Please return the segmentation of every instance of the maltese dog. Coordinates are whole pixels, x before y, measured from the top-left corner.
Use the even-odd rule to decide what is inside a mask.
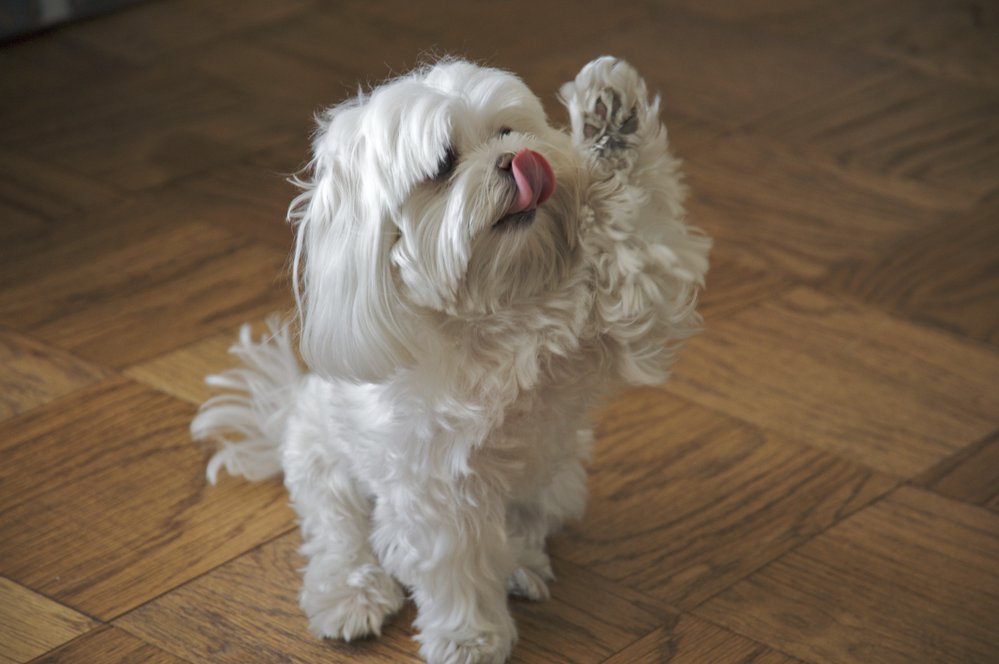
[[[272,321],[271,335],[258,344],[245,327],[233,350],[245,367],[209,378],[209,383],[231,391],[206,402],[191,427],[195,438],[218,441],[207,475],[213,483],[220,469],[252,480],[282,474],[300,521],[306,564],[300,602],[315,636],[348,640],[379,634],[386,617],[400,609],[407,592],[416,603],[421,656],[431,663],[503,663],[517,638],[507,595],[546,599],[554,573],[544,545],[565,520],[581,516],[587,492],[584,467],[594,437],[587,411],[613,387],[662,384],[682,341],[701,327],[695,302],[706,272],[710,239],[685,223],[684,187],[654,100],[634,68],[619,59],[604,56],[586,65],[559,93],[572,121],[568,132],[550,127],[538,98],[514,74],[448,59],[405,75],[320,114],[309,171],[288,213],[297,230],[292,266],[299,316],[299,351],[310,371],[299,368],[288,327]]]

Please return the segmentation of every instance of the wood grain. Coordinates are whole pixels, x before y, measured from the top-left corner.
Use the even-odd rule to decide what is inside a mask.
[[[918,322],[931,325],[999,347],[999,222],[999,204],[992,203],[969,213],[957,215],[924,231],[906,236],[868,261],[851,261],[835,267],[823,281],[825,288]]]
[[[702,146],[687,159],[687,169],[694,194],[690,205],[692,218],[716,239],[715,254],[731,254],[748,264],[804,278],[820,277],[831,265],[852,258],[873,257],[900,238],[943,222],[949,213],[966,208],[968,201],[950,196],[917,197],[906,184],[890,179],[873,179],[863,173],[844,169],[827,158],[784,148],[778,143],[740,134],[726,134]],[[747,170],[756,174],[753,178],[744,177]]]
[[[234,662],[313,661],[396,662],[419,661],[412,623],[415,613],[412,603],[386,622],[381,638],[346,643],[316,639],[307,630],[307,621],[296,603],[303,560],[296,552],[300,542],[297,531],[252,551],[214,571],[120,618],[115,624],[150,643],[192,661]],[[571,564],[555,561],[557,580],[551,587],[553,599],[538,604],[514,599],[511,603],[520,636],[514,662],[599,662],[672,618],[669,611],[654,601]]]
[[[44,345],[25,335],[0,327],[0,366],[4,367],[0,375],[0,420],[20,413],[108,376],[110,372],[74,357],[63,351]]]
[[[635,3],[368,1],[175,0],[147,3],[3,44],[0,55],[0,571],[0,625],[43,630],[30,651],[52,662],[415,661],[411,604],[389,624],[385,639],[346,646],[314,641],[297,606],[297,536],[281,482],[203,484],[206,450],[189,442],[188,421],[208,394],[202,375],[230,366],[226,349],[239,325],[291,309],[286,262],[292,235],[282,219],[295,189],[284,180],[306,161],[314,112],[443,53],[462,55],[516,72],[535,91],[556,126],[567,122],[555,91],[586,62],[606,52],[632,60],[661,98],[671,141],[690,179],[690,218],[716,239],[702,307],[707,331],[688,344],[666,389],[629,392],[600,412],[588,516],[553,539],[556,581],[549,603],[510,602],[522,635],[513,662],[680,662],[999,661],[995,626],[999,394],[996,204],[999,200],[999,15],[993,4],[960,0],[661,0]]]
[[[288,308],[290,293],[279,281],[286,254],[270,247],[238,238],[217,228],[197,223],[177,223],[157,228],[130,226],[108,228],[103,234],[106,241],[77,246],[78,251],[61,254],[59,262],[37,278],[0,292],[0,321],[65,348],[86,359],[116,367],[128,366],[220,330],[229,329],[246,319],[263,317],[274,311]]]
[[[671,624],[653,631],[637,642],[606,660],[605,664],[714,664],[793,664],[799,660],[693,617],[686,615]]]
[[[941,495],[988,508],[999,513],[999,431],[977,443],[961,450],[915,479],[915,483]]]
[[[665,108],[686,118],[717,123],[732,129],[763,118],[802,99],[826,98],[839,91],[850,89],[857,78],[890,69],[884,61],[859,53],[832,48],[820,42],[775,34],[763,40],[754,32],[722,22],[709,20],[681,11],[663,9],[658,3],[649,3],[647,14],[632,21],[622,30],[606,30],[587,41],[573,40],[570,47],[555,50],[529,67],[542,80],[554,80],[556,71],[563,81],[597,53],[613,53],[634,62],[657,62],[645,72],[651,88],[663,92]]]
[[[999,654],[999,627],[994,620],[999,608],[999,515],[904,486],[888,498],[854,515],[790,554],[722,593],[694,612],[698,615],[809,661],[838,663],[903,662],[932,662],[966,664],[994,662]]]
[[[986,87],[994,87],[999,81],[999,14],[995,5],[987,3],[939,2],[931,0],[839,0],[835,2],[816,2],[812,0],[786,0],[764,3],[746,3],[718,0],[695,3],[666,1],[667,3],[717,18],[734,21],[760,29],[822,40],[877,54],[931,74]]]
[[[264,107],[251,114],[244,112],[249,100],[239,92],[207,76],[164,65],[102,77],[97,85],[70,83],[48,95],[32,95],[27,103],[7,108],[0,115],[6,122],[6,145],[14,151],[96,179],[111,182],[125,190],[140,190],[215,166],[221,166],[251,152],[270,146],[276,135],[271,130],[281,121]],[[117,101],[109,106],[109,98]]]
[[[823,150],[839,162],[856,171],[909,180],[931,186],[949,188],[964,193],[973,201],[994,190],[999,169],[999,94],[948,82],[925,79],[922,75],[905,71],[893,71],[886,74],[873,74],[861,78],[845,89],[802,99],[747,125],[751,130],[788,142],[808,145]]]
[[[999,409],[999,359],[986,349],[963,344],[949,336],[907,324],[870,309],[861,308],[801,287],[762,306],[714,323],[687,347],[678,371],[666,388],[671,392],[836,455],[887,474],[907,478],[924,471],[962,447],[974,442],[994,430]]]
[[[293,520],[281,482],[253,484],[231,480],[209,490],[204,479],[205,452],[189,440],[188,427],[195,408],[164,395],[120,379],[112,379],[81,390],[67,397],[0,424],[0,449],[5,459],[0,478],[0,573],[75,608],[104,619],[112,618],[293,527]]]
[[[35,660],[35,664],[183,664],[184,661],[137,639],[123,631],[112,627],[96,630]]]
[[[96,627],[97,623],[91,619],[46,598],[0,576],[0,664],[19,664],[30,660]]]
[[[298,608],[297,597],[301,582],[299,570],[305,562],[296,552],[300,541],[296,532],[262,546],[120,618],[116,625],[145,641],[187,660],[247,664],[281,661],[294,662],[341,661],[372,662],[419,662],[409,626],[414,616],[410,607],[387,623],[382,638],[345,643],[315,639],[307,630],[307,620]]]
[[[9,246],[21,244],[44,233],[55,220],[97,208],[108,206],[120,199],[113,187],[99,181],[83,177],[56,167],[51,164],[34,160],[14,152],[0,148],[0,213],[4,221],[0,228],[0,241]]]
[[[123,373],[137,381],[195,405],[199,405],[220,392],[205,383],[205,377],[238,366],[239,362],[228,351],[238,339],[239,331],[234,329],[205,339],[144,363],[132,366]],[[259,340],[270,331],[264,321],[251,325],[252,338]]]
[[[550,545],[554,554],[660,599],[682,611],[691,608],[893,488],[895,481],[807,447],[772,435],[656,390],[627,393],[601,414],[593,472],[596,479],[586,516]]]

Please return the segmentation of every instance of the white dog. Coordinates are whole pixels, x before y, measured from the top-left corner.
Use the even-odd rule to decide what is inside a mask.
[[[581,516],[586,492],[583,466],[593,439],[587,411],[610,387],[664,382],[680,342],[700,328],[695,303],[706,269],[710,240],[685,224],[684,189],[658,113],[658,98],[649,101],[643,80],[623,61],[605,56],[588,64],[559,94],[571,114],[571,134],[550,127],[539,100],[512,74],[451,59],[417,70],[322,114],[308,178],[288,215],[297,227],[294,269],[301,326],[300,350],[312,373],[301,373],[285,326],[257,345],[245,329],[234,351],[247,366],[208,380],[236,392],[209,400],[191,426],[195,437],[222,442],[207,471],[213,483],[220,468],[252,480],[281,473],[300,517],[306,566],[300,600],[315,635],[348,640],[379,633],[385,618],[400,608],[407,588],[416,603],[421,654],[431,663],[504,662],[517,636],[507,605],[507,593],[545,599],[553,576],[544,542],[565,520]]]

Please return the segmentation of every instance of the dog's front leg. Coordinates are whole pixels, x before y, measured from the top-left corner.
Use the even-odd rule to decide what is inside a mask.
[[[507,605],[506,580],[512,571],[513,562],[506,536],[504,501],[498,493],[476,476],[464,476],[447,482],[431,480],[404,488],[395,486],[388,496],[380,496],[375,511],[374,547],[386,568],[410,588],[418,609],[416,624],[423,657],[432,664],[497,664],[506,661],[517,636]]]

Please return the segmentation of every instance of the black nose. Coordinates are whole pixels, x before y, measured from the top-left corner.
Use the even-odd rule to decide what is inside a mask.
[[[514,154],[509,152],[503,154],[498,157],[496,164],[497,168],[504,170],[510,170],[512,162],[515,156]]]

